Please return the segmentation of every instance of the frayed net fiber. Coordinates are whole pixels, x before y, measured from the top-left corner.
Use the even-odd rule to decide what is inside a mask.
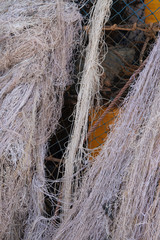
[[[98,96],[100,83],[100,77],[102,73],[101,63],[102,59],[100,61],[100,53],[102,56],[102,48],[104,47],[104,43],[102,39],[102,29],[104,25],[109,19],[110,15],[110,11],[112,0],[98,0],[95,6],[94,10],[91,14],[91,18],[89,24],[90,29],[89,32],[89,43],[86,49],[86,55],[84,67],[82,77],[80,84],[80,90],[78,95],[78,99],[75,111],[75,117],[72,134],[71,135],[69,144],[64,156],[65,167],[64,184],[64,210],[66,214],[70,206],[71,201],[72,185],[73,175],[75,172],[74,168],[77,168],[77,173],[81,167],[82,158],[83,152],[83,146],[85,138],[87,133],[88,125],[88,119],[89,113],[94,103],[95,96]]]
[[[160,240],[160,102],[160,38],[159,38],[148,58],[145,67],[133,85],[131,90],[128,96],[125,100],[116,123],[106,141],[99,156],[98,156],[93,165],[84,179],[79,198],[75,202],[67,217],[61,226],[54,240],[103,240],[107,239],[120,240]]]
[[[74,4],[69,3],[65,3],[61,0],[54,1],[28,0],[22,0],[6,1],[1,0],[0,5],[0,102],[0,158],[1,162],[0,171],[0,218],[1,224],[0,235],[0,239],[10,240],[27,239],[40,239],[45,228],[44,220],[44,194],[48,194],[45,180],[44,163],[48,137],[54,133],[61,115],[61,111],[63,100],[63,95],[66,85],[70,84],[71,61],[73,50],[76,46],[78,42],[81,19],[77,9]]]

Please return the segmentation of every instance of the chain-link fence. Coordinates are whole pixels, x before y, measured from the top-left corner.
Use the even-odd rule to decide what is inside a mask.
[[[114,0],[111,10],[111,15],[107,25],[103,28],[105,38],[108,48],[108,52],[102,64],[104,68],[104,73],[101,79],[101,97],[102,95],[101,107],[93,117],[89,116],[89,130],[93,126],[108,106],[115,98],[119,92],[124,86],[135,70],[141,65],[148,55],[157,36],[159,30],[160,12],[160,0],[121,0],[123,1]],[[73,85],[66,93],[66,97],[64,99],[64,105],[62,117],[60,121],[60,126],[56,134],[51,139],[49,145],[49,155],[46,161],[47,173],[48,177],[56,178],[59,173],[60,161],[66,148],[72,124],[71,116],[76,102],[76,92]],[[120,106],[127,91],[125,91],[124,95],[116,102],[117,106],[108,113],[98,125],[96,129],[92,133],[88,139],[88,148],[93,149],[99,147],[104,141],[110,129],[109,124],[114,122],[115,116],[116,118]],[[84,31],[86,31],[91,9],[94,8],[94,4],[97,0],[87,0],[81,1],[75,0],[79,7],[80,11],[83,16],[83,25]],[[98,153],[97,149],[91,154],[94,156]]]

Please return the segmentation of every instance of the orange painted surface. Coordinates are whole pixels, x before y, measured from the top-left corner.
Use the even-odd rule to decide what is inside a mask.
[[[145,8],[145,18],[146,16],[145,22],[146,24],[158,22],[160,21],[160,0],[144,0],[144,2],[147,6]]]
[[[118,112],[118,108],[114,108],[108,113],[106,115],[102,121],[100,123],[97,128],[90,136],[88,140],[88,145],[89,149],[93,149],[98,147],[102,145],[104,142],[110,130],[110,125],[114,123],[116,117],[119,111]],[[102,115],[106,108],[102,108],[102,109],[98,111],[94,117],[95,120],[92,122],[92,126],[96,123],[100,116]],[[100,150],[98,149],[96,149],[92,152],[92,156],[97,156]],[[89,130],[91,127],[91,117],[90,115],[89,120],[90,124],[89,125]]]

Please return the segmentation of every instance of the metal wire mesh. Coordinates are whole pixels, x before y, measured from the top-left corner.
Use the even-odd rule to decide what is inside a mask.
[[[121,0],[123,1],[114,0],[112,6],[110,19],[104,29],[105,35],[105,40],[108,46],[108,53],[103,63],[104,71],[101,81],[102,89],[101,87],[102,103],[103,107],[93,117],[89,116],[89,128],[91,128],[106,108],[114,99],[120,90],[126,83],[135,70],[137,69],[146,58],[155,40],[159,30],[160,12],[160,0]],[[47,160],[54,162],[50,166],[46,165],[48,169],[47,168],[48,177],[57,178],[57,167],[59,167],[59,163],[57,159],[61,159],[66,148],[72,124],[71,118],[72,112],[74,108],[74,104],[70,103],[68,106],[66,103],[68,96],[64,99],[65,103],[62,118],[60,121],[60,127],[55,135],[51,139],[49,146],[49,156],[53,156]],[[123,98],[117,103],[116,110],[112,110],[103,120],[97,128],[91,135],[88,140],[88,146],[92,149],[99,147],[103,142],[110,130],[109,124],[114,122],[115,117],[116,117]],[[86,29],[91,10],[97,0],[85,0],[81,1],[75,0],[79,7],[80,11],[83,16],[83,21],[84,29]],[[76,90],[73,95],[69,93],[71,99],[75,98]],[[100,151],[96,149],[92,154],[94,156]],[[124,95],[125,97],[126,91]]]

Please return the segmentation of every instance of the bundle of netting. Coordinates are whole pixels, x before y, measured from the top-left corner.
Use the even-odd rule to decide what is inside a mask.
[[[47,141],[50,135],[54,133],[57,127],[61,112],[63,101],[63,94],[67,85],[71,83],[72,61],[73,63],[72,54],[79,41],[79,35],[81,18],[75,4],[58,0],[49,1],[38,0],[34,1],[30,0],[0,0],[0,83],[1,87],[0,92],[0,158],[1,162],[0,173],[0,214],[1,224],[0,239],[10,240],[27,239],[40,239],[48,221],[45,217],[44,198],[44,192],[47,196],[47,183],[45,179],[44,162],[47,146]]]
[[[70,207],[72,196],[72,185],[73,181],[77,181],[78,177],[74,176],[73,180],[73,175],[78,172],[81,167],[83,152],[83,145],[87,133],[88,125],[88,117],[92,107],[93,108],[95,97],[99,103],[100,76],[101,76],[103,72],[101,65],[104,54],[105,55],[104,51],[106,45],[103,38],[103,27],[108,20],[110,16],[110,11],[112,0],[98,0],[92,9],[90,18],[88,26],[89,36],[88,35],[89,42],[85,50],[85,61],[82,76],[80,80],[80,89],[78,94],[78,98],[76,106],[74,113],[74,118],[73,131],[72,131],[68,146],[64,155],[65,170],[63,187],[62,194],[64,198],[62,197],[64,205],[64,212],[67,213],[67,211]]]
[[[160,143],[160,106],[159,102],[160,96],[160,37],[148,58],[144,68],[132,86],[129,94],[125,100],[115,124],[100,153],[84,178],[80,194],[69,212],[67,217],[62,224],[54,240],[81,240],[89,239],[96,240],[112,239],[117,240],[154,240],[160,240]]]

